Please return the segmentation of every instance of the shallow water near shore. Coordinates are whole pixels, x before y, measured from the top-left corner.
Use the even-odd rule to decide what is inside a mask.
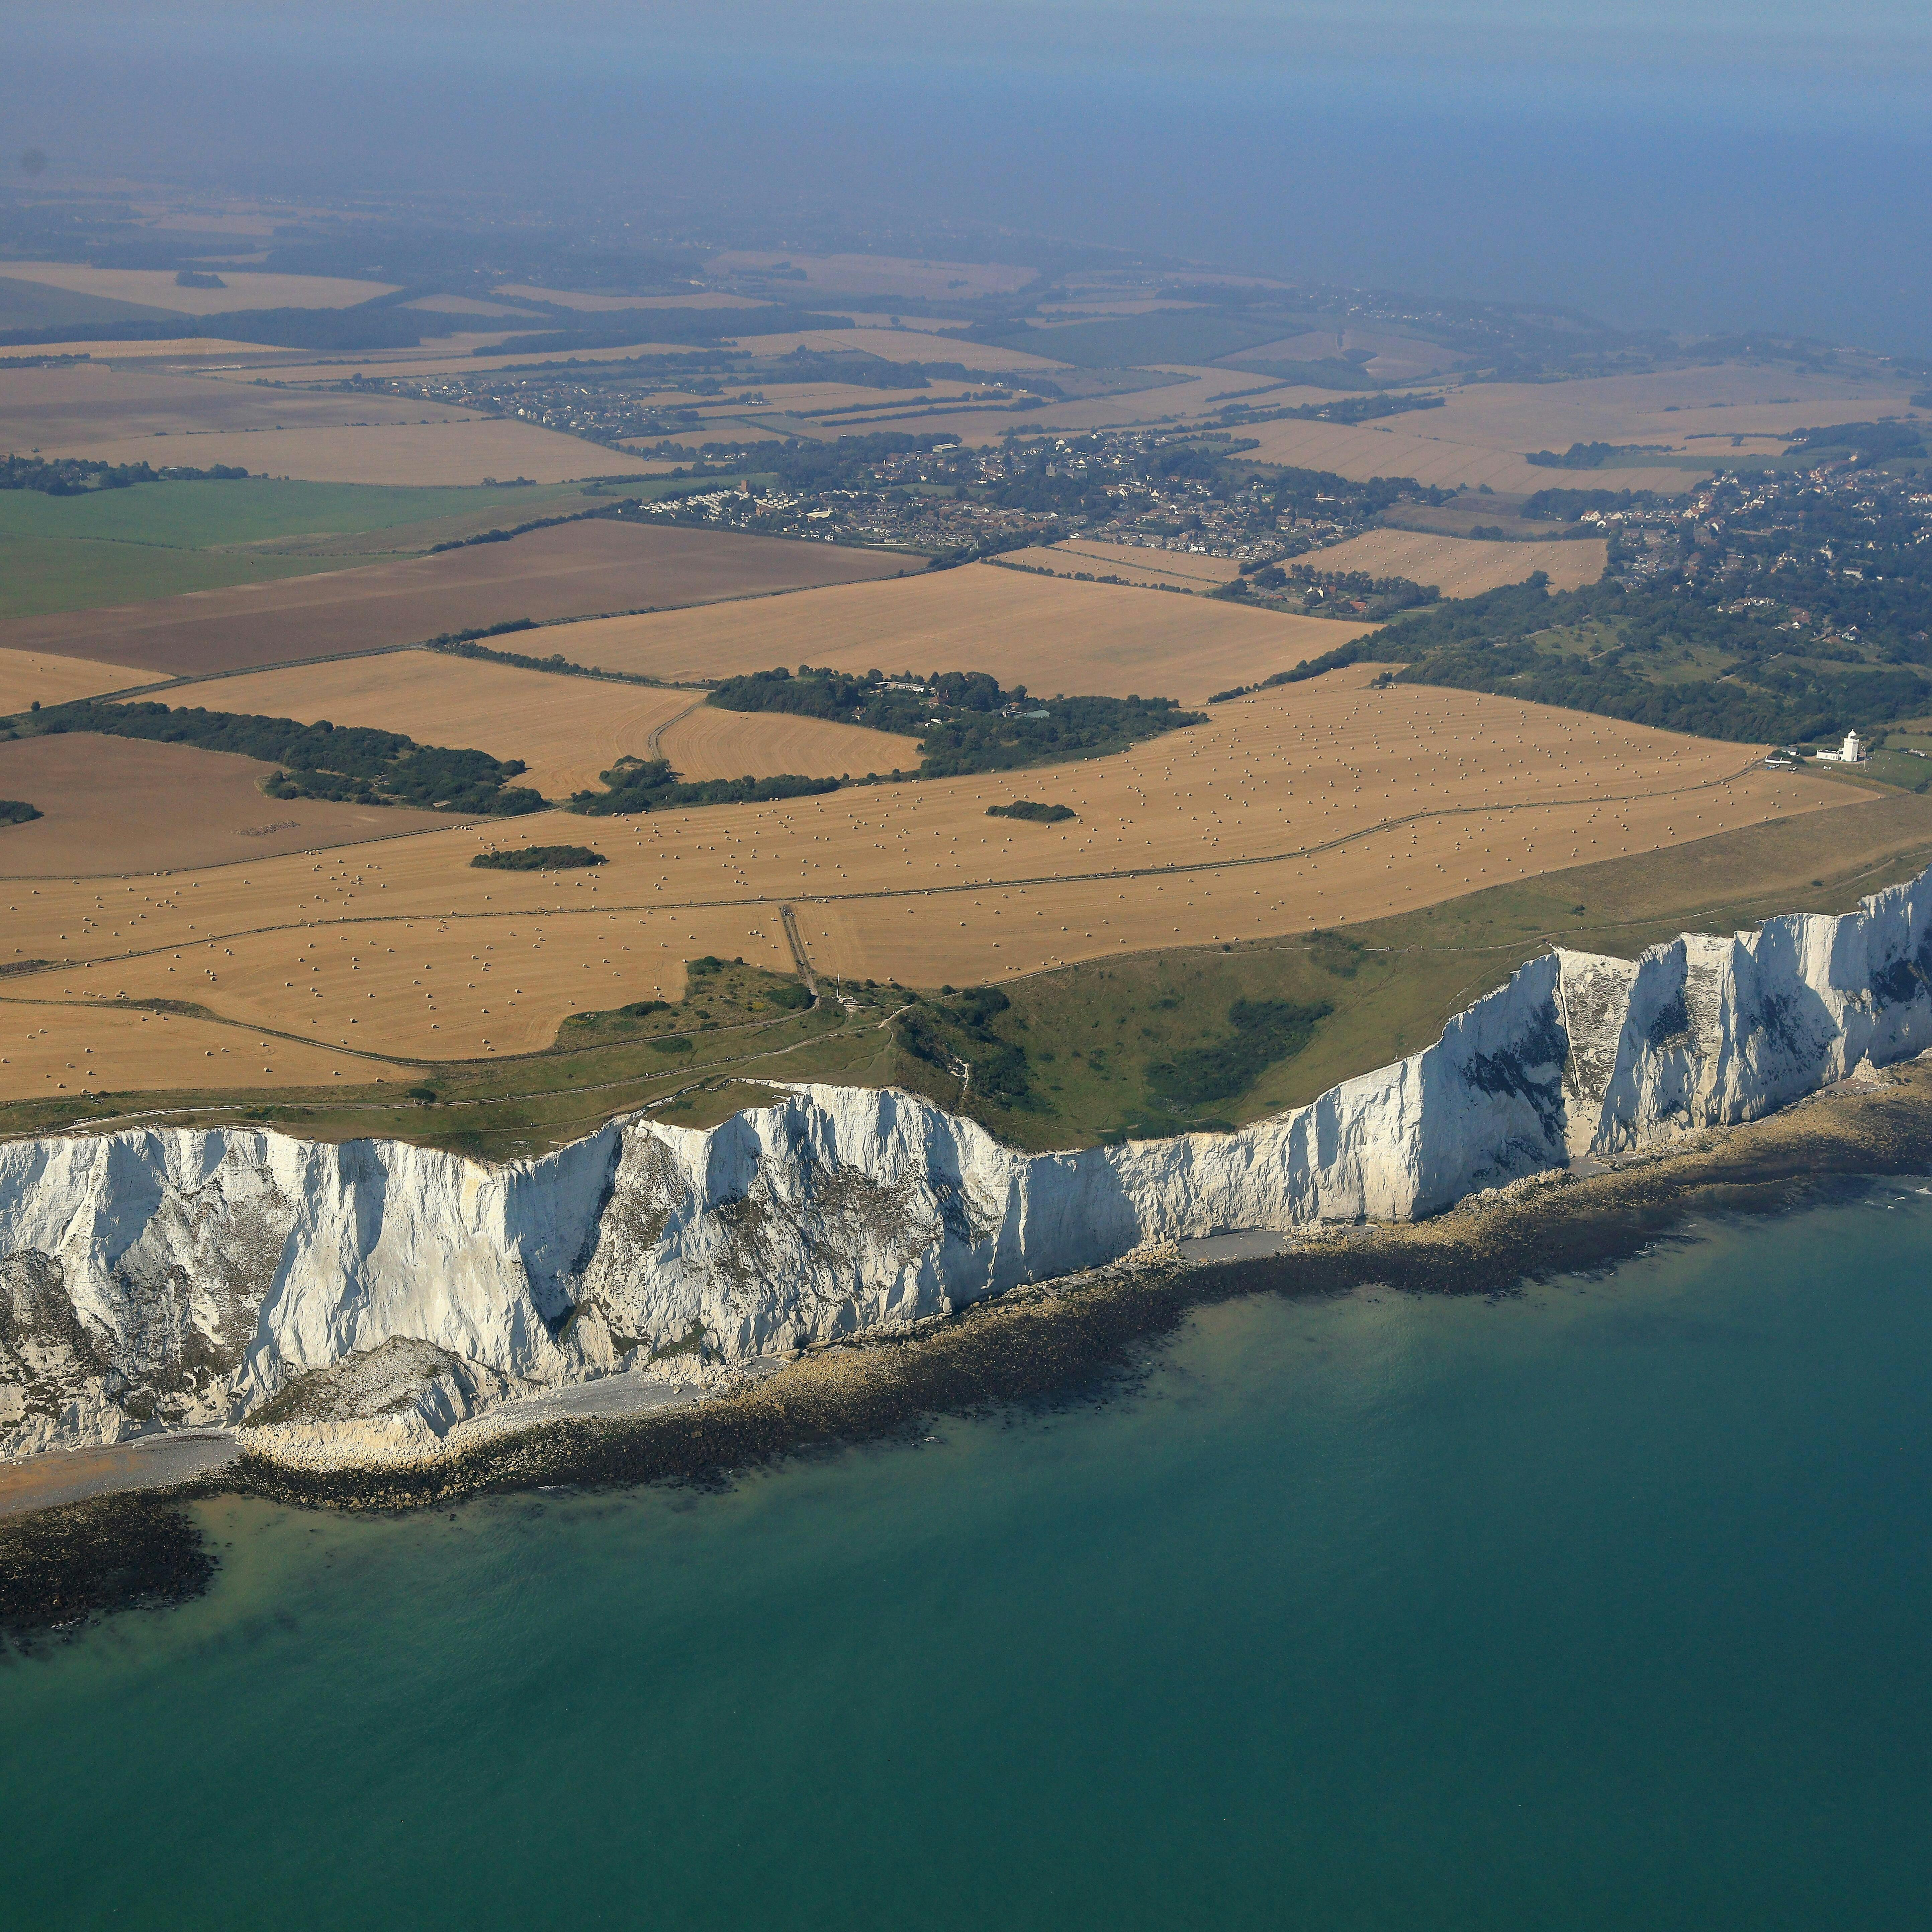
[[[535,1494],[424,1516],[360,1520],[229,1499],[197,1506],[223,1559],[212,1593],[178,1611],[123,1618],[0,1672],[0,1829],[9,1920],[24,1926],[650,1925],[1707,1928],[1918,1924],[1932,1865],[1932,1196],[1885,1181],[1781,1218],[1712,1223],[1606,1274],[1490,1302],[1364,1292],[1319,1301],[1263,1297],[1198,1311],[1139,1386],[1099,1405],[934,1426],[931,1441],[796,1462],[719,1493]]]

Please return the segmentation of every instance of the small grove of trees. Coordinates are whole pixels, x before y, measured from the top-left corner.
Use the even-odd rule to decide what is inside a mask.
[[[478,815],[518,815],[542,809],[546,802],[538,791],[511,783],[526,769],[521,760],[499,760],[478,750],[420,746],[404,735],[372,729],[184,707],[173,710],[158,702],[108,704],[81,700],[38,711],[14,722],[32,736],[79,732],[187,745],[253,758],[279,766],[264,788],[270,796],[453,810]]]
[[[245,468],[220,464],[205,468],[170,465],[158,469],[145,462],[116,465],[77,458],[52,458],[9,454],[0,458],[0,490],[30,490],[52,496],[71,496],[158,482],[243,480],[250,474]]]

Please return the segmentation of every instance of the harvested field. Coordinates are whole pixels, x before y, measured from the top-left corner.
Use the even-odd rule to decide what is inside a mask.
[[[1520,452],[1456,436],[1444,419],[1448,412],[1433,412],[1395,418],[1398,423],[1426,424],[1426,428],[1394,429],[1378,423],[1350,426],[1315,421],[1288,420],[1258,424],[1250,431],[1258,446],[1244,454],[1246,460],[1327,470],[1358,480],[1399,476],[1440,487],[1474,489],[1486,484],[1496,492],[1520,496],[1568,480],[1573,488],[1578,472],[1555,471],[1530,465]],[[1668,469],[1618,471],[1616,487],[1682,492],[1696,480],[1692,471]]]
[[[1229,604],[1161,596],[1136,589],[1074,584],[982,565],[910,576],[898,582],[805,592],[778,601],[585,623],[554,633],[545,643],[574,660],[667,679],[712,678],[806,662],[848,670],[977,669],[1039,693],[1163,695],[1192,704],[1221,688],[1253,682],[1332,648],[1370,627],[1240,609]]]
[[[74,734],[0,742],[0,796],[25,800],[41,810],[40,819],[0,829],[0,878],[67,878],[220,866],[447,826],[448,818],[414,810],[266,798],[260,787],[276,768],[259,760],[182,746]],[[62,922],[46,957],[67,957],[83,938],[79,924]],[[24,952],[17,936],[0,948],[0,967]]]
[[[1605,568],[1607,544],[1600,538],[1539,542],[1497,542],[1384,529],[1307,554],[1294,560],[1316,569],[1364,572],[1377,577],[1397,576],[1437,587],[1446,598],[1465,598],[1505,584],[1522,582],[1538,569],[1547,573],[1553,590],[1570,590],[1596,581]]]
[[[740,337],[740,345],[747,353],[762,356],[788,355],[797,348],[830,352],[856,350],[877,355],[890,362],[957,362],[991,372],[1049,370],[1063,366],[1045,357],[989,344],[964,344],[956,338],[932,334],[914,330],[856,327],[853,328]]]
[[[27,710],[35,700],[48,706],[92,696],[142,681],[146,674],[126,667],[87,659],[65,658],[38,652],[0,650],[0,716]]]
[[[181,363],[191,368],[204,360],[230,362],[238,358],[273,358],[287,352],[269,345],[217,336],[187,335],[160,340],[80,340],[33,345],[29,352],[36,356],[55,356],[67,354],[86,355],[102,368],[132,362]],[[266,366],[259,359],[254,366]]]
[[[506,284],[497,286],[492,292],[501,296],[548,304],[589,313],[604,313],[640,308],[686,309],[754,308],[768,305],[758,298],[706,292],[671,296],[626,296],[554,290],[524,284]]]
[[[1029,565],[1036,564],[1058,571],[1120,574],[1130,581],[1168,584],[1189,590],[1210,591],[1239,575],[1239,566],[1233,560],[1177,550],[1076,538],[1052,545],[1008,554],[1012,561]]]
[[[173,271],[99,268],[65,262],[8,261],[4,271],[9,277],[74,293],[148,306],[190,316],[208,316],[248,310],[292,308],[328,308],[350,307],[394,292],[394,285],[374,282],[249,271],[224,266],[218,272],[228,286],[217,290],[178,286]]]
[[[208,466],[232,462],[260,472],[298,473],[268,458],[273,444],[254,437],[320,431],[362,436],[362,424],[416,428],[461,424],[472,428],[528,428],[478,418],[472,412],[410,398],[314,394],[256,388],[251,381],[224,381],[157,367],[112,368],[97,358],[93,362],[68,367],[0,370],[0,449],[76,455],[97,460]],[[555,440],[582,453],[579,472],[598,468],[593,447],[560,436]],[[232,442],[237,453],[220,454]],[[100,345],[82,345],[93,354]]]
[[[616,474],[632,466],[614,452],[527,423],[453,415],[438,422],[369,426],[175,433],[164,443],[146,437],[106,438],[62,451],[106,463],[164,462],[202,467],[234,464],[254,474],[320,482],[422,486],[466,486],[522,478],[542,484]]]
[[[688,701],[680,716],[663,731],[654,749],[688,781],[795,774],[808,776],[842,776],[916,769],[920,761],[919,740],[824,720],[776,713],[738,713]]]
[[[701,699],[702,693],[602,682],[427,652],[409,651],[238,676],[167,694],[172,704],[206,703],[214,708],[402,732],[424,744],[478,748],[502,759],[521,758],[530,769],[520,782],[560,801],[578,788],[596,788],[598,774],[627,753],[644,754],[653,733]]]
[[[63,998],[24,1000],[0,979],[0,1094],[10,1099],[44,1099],[60,1094],[129,1092],[190,1084],[220,1090],[359,1085],[379,1078],[406,1084],[412,1071],[358,1055],[189,1016],[97,1006],[82,1012]]]
[[[1362,365],[1366,374],[1382,382],[1421,382],[1437,373],[1452,368],[1461,358],[1456,352],[1422,338],[1380,332],[1348,328],[1305,332],[1236,351],[1223,359],[1228,362],[1320,362],[1354,351],[1369,350],[1370,358]]]
[[[1688,438],[1792,430],[1806,424],[1909,412],[1907,381],[1884,386],[1739,364],[1551,384],[1481,384],[1452,391],[1443,410],[1404,420],[1454,440],[1512,452],[1566,449],[1574,442],[1666,445],[1673,450],[1720,460],[1728,446]],[[1629,482],[1632,472],[1619,469],[1588,473],[1601,487],[1660,487]],[[1537,470],[1541,487],[1580,487],[1574,473]],[[1692,473],[1680,472],[1674,487],[1685,488]]]
[[[101,610],[74,611],[0,624],[0,650],[50,652],[134,666],[156,677],[200,675],[368,650],[524,616],[540,620],[586,613],[754,597],[801,585],[843,584],[892,574],[907,567],[902,559],[880,552],[598,519],[538,530],[511,542]],[[512,646],[545,656],[558,649],[582,662],[580,634],[510,640]]]
[[[1420,687],[1367,688],[1372,668],[1359,668],[1216,708],[1210,722],[1106,759],[1016,774],[858,789],[808,800],[595,821],[555,814],[172,878],[136,933],[112,920],[100,885],[43,881],[14,916],[24,957],[99,958],[14,980],[9,994],[98,1003],[116,996],[193,998],[232,1019],[417,1060],[499,1054],[548,1045],[565,1015],[680,992],[682,960],[708,952],[784,968],[781,904],[792,904],[814,964],[830,972],[926,986],[1004,979],[1066,962],[1360,923],[1519,879],[1862,800],[1854,786],[1761,770],[1752,751],[1495,698]],[[470,868],[476,850],[563,840],[596,844],[610,862],[568,878]],[[1078,817],[1060,826],[987,818],[986,807],[1018,796],[1070,806]],[[206,1070],[183,1059],[181,1082],[199,1084]]]
[[[848,254],[812,256],[782,256],[758,251],[731,250],[713,256],[709,266],[714,274],[728,274],[766,271],[780,264],[802,273],[802,282],[786,280],[786,299],[800,299],[799,292],[808,292],[814,297],[834,292],[851,296],[886,295],[945,300],[1015,292],[1036,278],[1036,269],[1016,264],[946,262]]]

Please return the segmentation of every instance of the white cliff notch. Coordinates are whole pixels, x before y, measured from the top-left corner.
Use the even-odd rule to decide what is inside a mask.
[[[1727,939],[1682,936],[1629,961],[1560,950],[1532,962],[1448,1024],[1436,1044],[1246,1130],[1037,1156],[1006,1149],[975,1124],[898,1090],[806,1085],[702,1132],[631,1116],[545,1159],[495,1167],[392,1141],[322,1144],[253,1130],[159,1130],[0,1144],[0,1454],[122,1438],[153,1425],[232,1424],[262,1411],[298,1379],[334,1370],[275,1428],[441,1438],[503,1397],[620,1372],[696,1384],[724,1368],[889,1324],[915,1322],[1013,1287],[1102,1264],[1143,1246],[1247,1228],[1304,1233],[1325,1222],[1408,1220],[1573,1162],[1661,1150],[1932,1048],[1932,873],[1869,897],[1850,916],[1788,915]]]

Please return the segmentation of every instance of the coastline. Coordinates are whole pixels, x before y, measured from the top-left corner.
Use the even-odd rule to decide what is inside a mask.
[[[1097,1397],[1125,1386],[1192,1309],[1252,1294],[1332,1295],[1373,1285],[1414,1294],[1504,1295],[1538,1278],[1613,1266],[1702,1213],[1775,1214],[1838,1180],[1932,1172],[1932,1061],[1915,1060],[1810,1095],[1756,1122],[1700,1130],[1672,1149],[1521,1180],[1417,1222],[1334,1227],[1296,1238],[1280,1254],[1190,1264],[1171,1245],[1056,1282],[1015,1289],[949,1316],[813,1349],[776,1370],[698,1400],[620,1417],[566,1417],[490,1432],[485,1440],[384,1466],[295,1466],[247,1448],[218,1470],[176,1484],[101,1496],[0,1519],[0,1634],[26,1644],[97,1612],[184,1600],[206,1588],[214,1568],[193,1560],[200,1539],[185,1504],[233,1493],[316,1510],[400,1511],[549,1486],[608,1490],[664,1482],[711,1486],[790,1456],[902,1438],[935,1415]]]

